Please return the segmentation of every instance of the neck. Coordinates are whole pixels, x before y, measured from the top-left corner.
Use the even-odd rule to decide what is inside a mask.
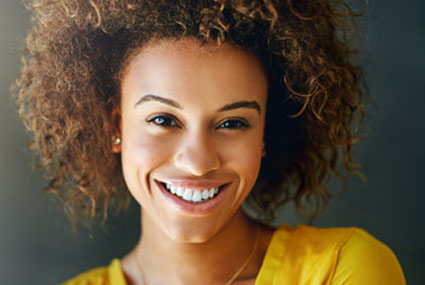
[[[217,234],[205,242],[197,243],[176,241],[172,239],[146,215],[142,215],[142,225],[143,233],[139,243],[133,252],[143,279],[147,284],[202,284],[217,283],[224,284],[231,278],[251,255],[257,237],[255,233],[258,226],[243,214],[242,210],[238,210],[227,225],[220,230]],[[246,278],[255,276],[261,264],[262,258],[254,258],[252,262],[241,273],[240,278]]]

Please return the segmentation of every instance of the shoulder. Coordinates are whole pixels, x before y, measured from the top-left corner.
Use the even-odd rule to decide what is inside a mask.
[[[355,228],[350,237],[340,250],[333,279],[333,284],[406,284],[403,272],[399,262],[392,250],[388,246],[371,235],[363,229]]]
[[[109,284],[108,279],[108,270],[106,266],[104,267],[100,267],[92,269],[82,273],[75,277],[61,284],[64,285],[104,285]]]
[[[274,282],[285,282],[289,284],[405,284],[403,273],[397,259],[392,251],[384,244],[365,231],[356,227],[332,228],[319,228],[303,225],[294,226],[282,225],[276,231],[269,246],[267,254],[263,264],[264,268],[263,272],[264,278]],[[385,273],[391,270],[391,274]]]
[[[98,267],[87,271],[82,273],[75,277],[61,284],[63,285],[107,285],[109,284],[126,285],[124,275],[122,271],[119,259],[113,259],[110,264],[110,265],[102,267]]]

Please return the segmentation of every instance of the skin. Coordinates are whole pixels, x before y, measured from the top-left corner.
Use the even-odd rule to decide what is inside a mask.
[[[196,40],[184,38],[152,41],[139,50],[136,56],[131,58],[124,70],[121,83],[121,106],[113,112],[112,120],[117,124],[122,143],[112,148],[114,152],[121,153],[124,178],[131,193],[141,207],[141,220],[143,233],[137,246],[122,261],[122,267],[129,284],[195,284],[226,283],[250,255],[255,243],[257,229],[259,233],[259,245],[252,260],[238,278],[239,284],[253,284],[259,270],[273,230],[260,225],[246,217],[241,209],[241,205],[250,192],[257,178],[264,152],[262,148],[267,96],[267,79],[261,64],[252,54],[227,44],[220,47],[211,44],[202,46]],[[219,204],[212,210],[201,214],[184,212],[165,198],[156,181],[188,184],[189,188],[198,188],[199,184],[228,185]],[[249,102],[242,107],[222,109],[236,102]]]

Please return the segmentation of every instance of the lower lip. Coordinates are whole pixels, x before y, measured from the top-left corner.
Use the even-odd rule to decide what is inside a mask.
[[[161,183],[155,180],[156,183],[166,199],[177,208],[181,211],[187,214],[194,215],[203,215],[207,214],[215,209],[220,203],[224,198],[228,191],[230,184],[226,184],[213,198],[208,200],[205,202],[197,203],[193,203],[186,201],[179,197],[171,193],[167,190],[164,187]]]

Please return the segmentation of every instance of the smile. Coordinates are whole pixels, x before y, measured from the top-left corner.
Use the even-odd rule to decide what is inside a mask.
[[[219,192],[225,185],[220,186],[216,187],[201,189],[192,189],[179,186],[168,183],[160,182],[165,189],[170,193],[181,198],[186,201],[194,203],[203,203],[215,197]]]
[[[214,182],[200,181],[196,182],[192,181],[180,181],[176,183],[168,181],[164,181],[154,180],[166,200],[177,209],[188,215],[205,215],[212,212],[221,205],[223,201],[233,187],[231,187],[232,182]]]

